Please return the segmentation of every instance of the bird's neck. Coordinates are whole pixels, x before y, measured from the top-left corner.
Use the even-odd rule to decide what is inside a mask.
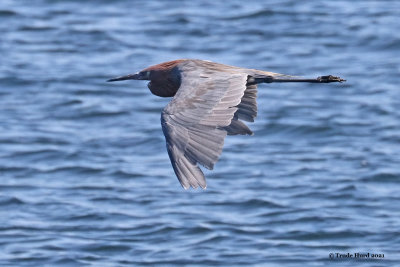
[[[166,83],[159,83],[151,81],[148,85],[149,88],[152,93],[157,96],[164,97],[173,97],[176,93],[180,85],[176,86],[174,84]]]
[[[148,85],[149,88],[151,92],[155,95],[162,97],[173,97],[176,93],[180,87],[181,81],[180,75],[178,69],[170,69],[172,70],[158,72],[154,77],[152,77],[151,81]]]

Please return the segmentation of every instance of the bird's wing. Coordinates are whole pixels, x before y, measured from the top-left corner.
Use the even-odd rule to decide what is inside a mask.
[[[234,116],[239,119],[250,122],[254,122],[254,119],[257,115],[257,104],[256,100],[257,96],[257,86],[258,85],[255,84],[251,85],[247,85],[243,96],[236,112]]]
[[[239,122],[249,129],[234,116],[246,90],[247,74],[236,72],[223,72],[199,66],[194,63],[184,65],[181,70],[181,85],[175,96],[162,112],[161,120],[163,132],[166,138],[167,148],[170,159],[175,172],[182,186],[186,189],[191,186],[196,189],[199,184],[203,189],[207,186],[204,175],[198,166],[198,163],[211,170],[221,154],[224,141],[228,130],[224,127],[229,127],[233,121]],[[239,129],[242,125],[236,125]]]
[[[224,128],[227,132],[228,135],[235,135],[239,134],[244,135],[246,134],[251,135],[254,133],[240,120],[251,122],[253,122],[255,117],[257,116],[257,104],[256,100],[257,94],[257,87],[256,83],[251,85],[247,85],[240,103],[237,107],[239,107],[235,113],[230,125]]]

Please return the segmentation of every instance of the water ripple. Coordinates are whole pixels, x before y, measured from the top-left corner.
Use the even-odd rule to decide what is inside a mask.
[[[350,1],[271,1],[267,4],[259,1],[146,1],[134,4],[128,0],[110,1],[5,1],[0,8],[1,28],[0,101],[0,266],[140,266],[144,265],[233,266],[318,266],[332,263],[328,253],[357,252],[385,253],[385,260],[355,260],[366,266],[395,266],[399,261],[399,211],[400,118],[398,89],[400,65],[398,26],[399,8],[398,2],[373,0],[356,4]],[[150,65],[177,58],[200,58],[240,66],[309,77],[328,74],[343,76],[348,82],[340,85],[272,84],[259,85],[257,121],[250,124],[255,136],[235,136],[227,138],[223,153],[213,172],[205,170],[208,186],[206,191],[184,191],[175,177],[166,150],[160,123],[160,113],[169,100],[150,95],[145,82],[106,83],[107,78],[135,72]],[[340,266],[354,265],[354,260],[340,260]]]

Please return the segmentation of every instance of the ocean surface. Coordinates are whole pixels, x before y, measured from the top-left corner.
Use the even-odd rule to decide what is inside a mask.
[[[400,1],[299,1],[293,0],[247,1],[55,1],[1,0],[0,8],[0,266],[202,266],[397,266],[400,261]],[[198,58],[239,66],[308,77],[331,74],[347,79],[345,84],[264,84],[259,86],[259,113],[255,123],[249,124],[255,136],[235,136],[226,138],[223,154],[213,171],[205,171],[209,188],[205,190],[183,190],[170,165],[160,124],[160,113],[169,100],[152,95],[142,80],[106,84],[105,79],[138,71],[150,65],[179,58]]]

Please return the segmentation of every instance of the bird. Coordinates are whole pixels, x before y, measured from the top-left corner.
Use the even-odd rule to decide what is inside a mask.
[[[166,106],[161,113],[161,125],[166,141],[166,147],[174,171],[181,185],[185,189],[202,187],[204,190],[207,186],[205,177],[199,166],[212,170],[221,155],[226,135],[253,135],[253,131],[243,122],[253,122],[257,114],[257,85],[263,83],[301,82],[318,83],[345,82],[342,78],[330,75],[322,76],[311,79],[259,70],[237,67],[200,59],[180,59],[162,63],[148,67],[136,73],[121,76],[107,80],[109,82],[129,80],[149,80],[148,87],[153,95],[173,98]]]

